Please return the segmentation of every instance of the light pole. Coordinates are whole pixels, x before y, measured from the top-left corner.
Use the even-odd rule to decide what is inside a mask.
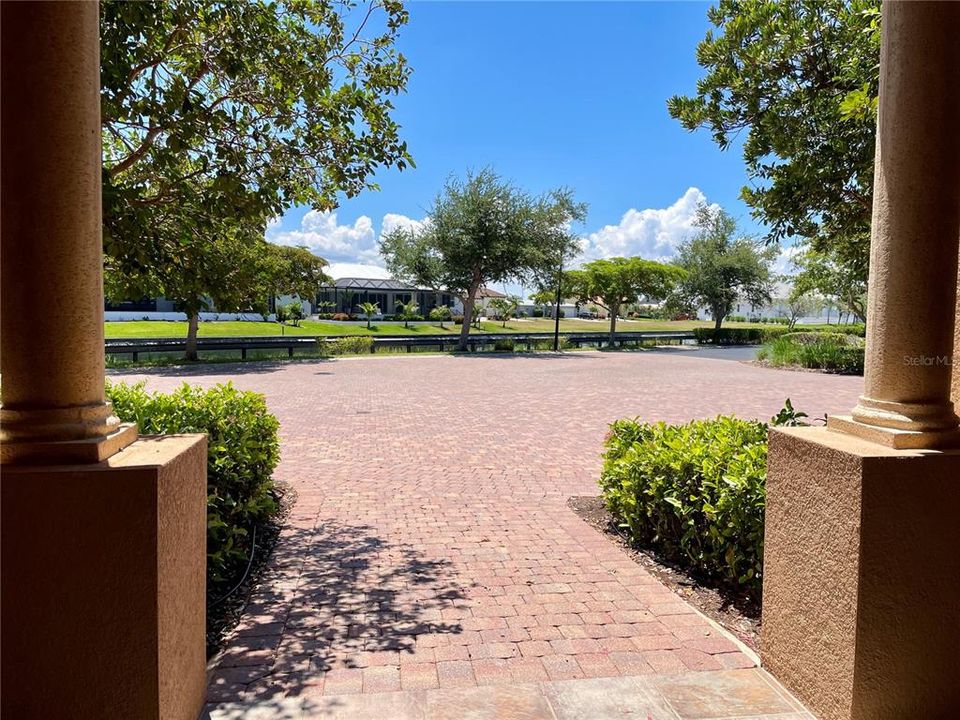
[[[556,295],[555,312],[555,321],[554,342],[553,349],[555,353],[559,351],[560,308],[562,287],[563,259],[563,255],[561,252],[560,261],[558,267]]]

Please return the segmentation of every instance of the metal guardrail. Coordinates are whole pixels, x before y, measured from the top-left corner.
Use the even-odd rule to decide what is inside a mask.
[[[406,352],[413,352],[414,348],[438,348],[441,352],[456,347],[459,341],[459,334],[416,336],[360,336],[356,335],[314,336],[197,338],[197,353],[213,351],[239,351],[241,359],[246,359],[248,350],[268,349],[287,350],[288,357],[294,357],[295,351],[315,350],[320,339],[332,343],[345,338],[372,337],[371,354],[379,348],[406,348]],[[638,331],[616,333],[611,344],[608,332],[565,332],[560,334],[568,346],[606,346],[657,340],[674,341],[695,340],[693,331]],[[131,355],[135,362],[141,353],[186,352],[186,338],[121,339],[110,338],[105,341],[106,355]],[[537,343],[552,342],[554,333],[471,333],[468,337],[468,349],[472,352],[494,345],[499,341],[512,340],[515,347],[524,347],[529,350]]]

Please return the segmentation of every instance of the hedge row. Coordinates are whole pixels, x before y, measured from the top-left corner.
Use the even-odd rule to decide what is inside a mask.
[[[810,333],[843,334],[865,337],[865,325],[846,325],[842,326],[826,325],[813,325],[795,326],[792,330],[786,326],[776,325],[760,328],[739,328],[723,327],[719,330],[712,328],[694,328],[693,332],[698,343],[703,344],[728,345],[744,345],[766,343],[792,332],[801,331]]]

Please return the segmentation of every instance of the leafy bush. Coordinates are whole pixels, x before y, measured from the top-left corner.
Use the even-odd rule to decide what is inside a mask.
[[[494,352],[513,352],[515,348],[515,344],[513,339],[505,338],[497,339],[494,344]]]
[[[268,410],[264,397],[256,393],[239,390],[228,384],[206,389],[185,384],[171,394],[149,393],[142,384],[107,384],[107,394],[120,420],[137,423],[142,434],[206,433],[208,437],[207,494],[207,572],[208,588],[216,588],[232,580],[242,571],[250,551],[249,536],[253,529],[268,522],[279,509],[271,474],[279,461],[278,420]]]
[[[451,316],[454,324],[457,325],[462,325],[464,321],[464,316],[461,314],[456,314]]]
[[[535,351],[553,351],[553,346],[554,344],[552,339],[548,340],[538,340],[534,345]],[[565,336],[560,336],[559,338],[558,349],[562,351],[568,349],[570,345],[569,339]]]
[[[607,440],[600,486],[607,505],[637,543],[657,546],[673,559],[683,561],[702,571],[757,591],[761,588],[767,444],[765,424],[722,415],[713,420],[695,421],[682,425],[646,424],[631,420],[615,421]]]
[[[840,333],[804,331],[785,334],[770,341],[763,346],[758,353],[758,358],[778,367],[795,366],[852,374],[862,374],[864,369],[864,353],[863,340],[855,335],[847,335]]]
[[[321,354],[340,355],[367,354],[372,352],[374,344],[373,338],[368,336],[351,336],[337,339],[331,342],[322,337],[317,337],[318,348]]]
[[[332,315],[332,320],[339,321],[347,321],[351,319],[350,315],[346,313],[339,312]]]
[[[539,307],[534,307],[531,313],[532,317],[543,317],[544,313],[543,308]]]

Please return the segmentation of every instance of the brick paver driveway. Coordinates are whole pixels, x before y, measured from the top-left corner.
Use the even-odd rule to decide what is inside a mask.
[[[263,392],[281,422],[283,458],[277,474],[296,488],[298,500],[261,585],[211,675],[210,703],[282,696],[339,695],[569,679],[682,673],[754,666],[741,649],[566,507],[569,496],[595,494],[602,441],[609,421],[625,416],[678,421],[724,413],[768,419],[787,397],[812,416],[852,408],[863,383],[860,378],[768,370],[732,361],[699,358],[692,352],[586,353],[552,356],[379,357],[284,365],[208,366],[189,370],[187,380],[206,385],[231,379],[239,386]],[[185,379],[172,371],[149,376],[151,387],[168,389]]]

